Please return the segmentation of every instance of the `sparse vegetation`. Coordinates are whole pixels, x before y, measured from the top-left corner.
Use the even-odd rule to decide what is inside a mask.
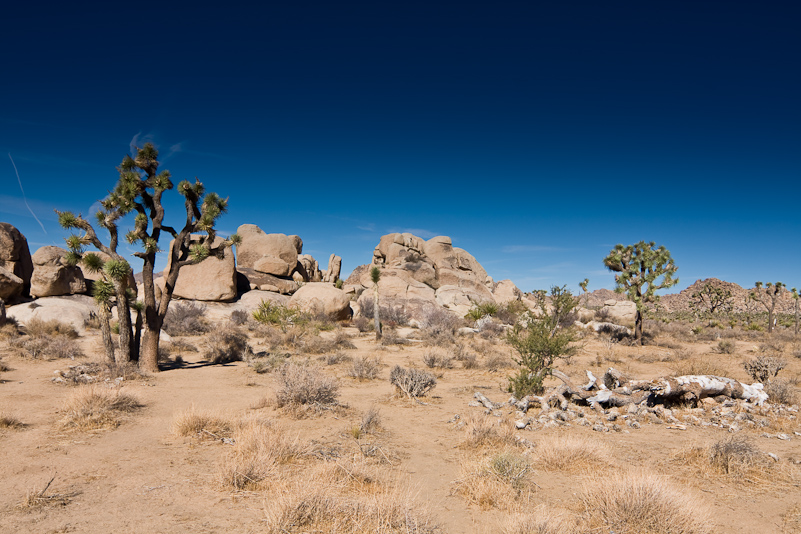
[[[207,306],[194,302],[187,302],[185,303],[176,303],[171,306],[167,312],[164,321],[163,329],[171,336],[192,336],[202,334],[209,331],[211,327],[204,317],[207,310]]]
[[[349,376],[360,380],[371,380],[376,378],[381,366],[381,362],[379,358],[374,356],[364,356],[354,359],[347,371]]]
[[[205,341],[206,349],[204,353],[204,358],[214,364],[218,364],[236,361],[247,360],[252,351],[248,343],[248,338],[246,334],[236,329],[229,329],[225,330],[215,330],[206,336]]]
[[[319,368],[291,363],[287,363],[278,370],[278,390],[276,394],[277,407],[288,407],[311,406],[318,408],[326,408],[336,405],[339,395],[339,389],[336,380],[325,375]]]
[[[425,371],[411,368],[411,369],[404,368],[397,365],[390,371],[390,383],[396,387],[399,391],[411,398],[424,396],[436,387],[437,383],[436,377],[432,373]]]
[[[449,355],[434,351],[427,351],[423,356],[422,360],[425,365],[430,368],[445,369],[451,369],[453,366],[453,357],[449,356]]]
[[[787,362],[784,358],[772,356],[759,355],[744,362],[743,366],[746,372],[755,380],[764,384],[776,377],[779,372],[786,367]]]
[[[61,430],[88,431],[106,428],[115,428],[120,424],[123,416],[144,407],[136,397],[117,388],[108,388],[92,385],[78,387],[67,397],[61,410],[64,415],[59,423]]]

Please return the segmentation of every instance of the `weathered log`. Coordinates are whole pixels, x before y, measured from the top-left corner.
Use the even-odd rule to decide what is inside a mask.
[[[747,385],[730,378],[708,375],[687,375],[685,376],[660,378],[651,382],[650,390],[657,395],[668,399],[680,397],[690,393],[688,398],[698,400],[703,398],[724,395],[730,398],[751,401],[760,406],[768,399],[768,395],[764,392],[762,383],[755,383]]]
[[[497,409],[503,405],[497,405],[491,401],[485,396],[477,390],[474,394],[474,398],[484,406],[489,409],[493,410]]]
[[[619,371],[615,369],[610,367],[606,372],[603,377],[603,382],[607,389],[614,389],[619,387],[624,386],[630,381],[624,374]]]
[[[651,393],[647,390],[638,390],[632,392],[624,388],[619,388],[623,391],[603,389],[599,391],[593,396],[585,400],[591,403],[601,403],[616,407],[626,406],[632,404],[639,404],[648,399]]]

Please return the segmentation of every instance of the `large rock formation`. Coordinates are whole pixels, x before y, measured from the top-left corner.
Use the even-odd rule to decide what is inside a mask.
[[[208,301],[231,301],[237,296],[237,289],[236,268],[234,254],[230,248],[226,246],[222,258],[211,256],[196,264],[186,265],[180,269],[173,294],[174,297],[185,299]],[[220,245],[224,239],[217,237],[213,243],[215,247]],[[171,251],[170,254],[165,272],[169,271],[171,263]],[[192,236],[192,242],[199,242],[202,236]],[[174,241],[171,241],[169,250],[172,251]]]
[[[30,291],[30,283],[33,271],[33,264],[27,241],[20,231],[9,223],[0,222],[0,299],[9,300],[22,296],[27,296]]]
[[[58,296],[85,293],[87,288],[80,267],[68,265],[65,259],[67,250],[53,246],[45,246],[36,251],[32,257],[33,267],[33,274],[31,280],[30,294],[35,297]]]
[[[33,318],[45,321],[55,320],[70,324],[79,331],[85,330],[85,324],[96,312],[96,306],[92,297],[85,295],[73,295],[67,296],[38,298],[33,302],[7,307],[7,315],[23,325],[27,324]]]
[[[317,283],[312,282],[304,285],[294,293],[287,303],[287,307],[294,307],[306,312],[315,313],[322,313],[334,320],[345,320],[350,318],[352,313],[349,297],[341,290],[336,288],[330,284],[321,282]]]
[[[239,266],[252,269],[256,271],[281,277],[290,277],[296,269],[298,264],[298,257],[302,252],[302,240],[296,236],[288,236],[284,234],[267,234],[256,225],[244,224],[238,228],[237,233],[241,238],[241,242],[237,247],[236,259]]]
[[[322,279],[324,282],[335,283],[339,279],[341,272],[341,266],[342,258],[332,253],[329,258],[328,267],[322,274]]]
[[[451,239],[445,236],[435,237],[427,241],[408,233],[396,233],[383,236],[374,251],[372,265],[381,267],[382,272],[378,293],[383,302],[391,305],[402,304],[413,317],[416,310],[423,310],[433,305],[442,306],[462,316],[467,313],[474,303],[495,302],[494,290],[496,285],[476,259],[463,249],[453,247]],[[350,290],[358,294],[364,289],[373,287],[368,267],[359,267],[346,282]],[[520,292],[510,288],[511,282],[505,281],[501,291],[502,299],[519,298]],[[372,298],[372,290],[363,294],[360,299]]]

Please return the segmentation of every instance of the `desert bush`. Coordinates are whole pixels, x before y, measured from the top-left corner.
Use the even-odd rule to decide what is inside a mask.
[[[381,344],[383,346],[390,346],[394,345],[399,346],[405,345],[409,342],[407,339],[399,335],[396,329],[390,327],[386,327],[382,333]]]
[[[574,520],[564,513],[560,513],[556,511],[550,506],[540,505],[532,512],[520,513],[509,516],[505,522],[503,529],[503,534],[579,534],[579,530]]]
[[[24,329],[27,336],[36,337],[62,336],[74,339],[78,337],[78,333],[72,325],[55,320],[45,321],[37,318],[33,318],[26,323]]]
[[[429,368],[450,369],[453,367],[453,358],[448,355],[433,351],[427,351],[422,358],[424,364]]]
[[[510,325],[516,324],[520,316],[528,310],[526,306],[520,301],[512,301],[504,305],[499,306],[497,312],[494,316],[503,324]]]
[[[231,322],[236,325],[239,326],[245,325],[248,321],[249,315],[246,311],[242,310],[235,310],[231,312],[230,319]]]
[[[349,367],[347,372],[349,376],[361,380],[371,380],[376,378],[381,366],[381,360],[377,357],[363,356],[354,360]]]
[[[433,345],[445,346],[453,343],[457,331],[462,325],[462,321],[455,315],[443,308],[436,306],[432,306],[424,311],[420,325],[420,334],[422,339]]]
[[[217,364],[244,360],[248,358],[252,351],[248,343],[248,338],[245,333],[235,329],[229,329],[225,330],[215,330],[207,335],[205,341],[206,350],[203,358],[214,364]]]
[[[780,371],[786,367],[787,361],[781,357],[773,356],[758,355],[758,356],[745,361],[743,365],[746,372],[755,380],[759,382],[764,383],[777,376]]]
[[[197,437],[201,439],[217,439],[230,438],[232,435],[237,423],[232,418],[206,411],[200,411],[193,408],[179,412],[175,417],[172,424],[172,433],[180,437]]]
[[[352,324],[360,331],[358,332],[364,333],[369,332],[373,330],[373,326],[371,322],[366,316],[360,316],[353,319]]]
[[[340,350],[339,350],[323,356],[321,359],[328,366],[337,364],[349,361],[353,361],[351,357]]]
[[[251,367],[256,374],[262,374],[269,373],[277,369],[285,363],[290,355],[287,353],[273,353],[261,352],[256,354],[250,354],[245,360],[250,368]]]
[[[318,368],[291,363],[287,363],[278,370],[278,390],[276,394],[277,407],[311,405],[320,408],[336,405],[339,395],[338,385],[335,379],[328,377]]]
[[[367,434],[371,434],[380,430],[382,426],[380,412],[374,405],[363,414],[359,427],[360,429],[360,433]]]
[[[380,319],[382,326],[387,326],[391,327],[404,326],[408,325],[409,319],[408,313],[403,305],[379,305]],[[365,299],[360,301],[360,316],[365,319],[374,317],[374,301],[371,299]]]
[[[799,402],[798,390],[788,381],[780,379],[776,379],[768,382],[765,387],[765,391],[769,396],[770,402],[788,405],[793,405]]]
[[[135,396],[122,392],[119,388],[111,389],[93,385],[77,387],[67,398],[61,410],[64,415],[58,424],[62,430],[71,430],[86,431],[104,428],[113,428],[119,425],[124,414],[132,412],[143,407],[141,403]]]
[[[460,360],[464,369],[475,369],[479,367],[479,363],[475,354],[465,354]]]
[[[487,370],[491,372],[495,372],[501,370],[514,368],[515,364],[509,356],[501,353],[494,352],[488,355],[485,361],[484,365]]]
[[[165,317],[163,329],[171,336],[186,336],[199,335],[205,333],[210,330],[209,325],[204,316],[207,310],[207,306],[198,302],[189,302],[173,303],[169,308]]]
[[[741,435],[734,435],[718,441],[713,444],[709,447],[709,461],[712,467],[722,474],[731,474],[738,469],[738,466],[751,465],[755,460],[761,456],[760,452],[750,439]]]
[[[390,371],[390,383],[396,387],[401,392],[412,398],[424,396],[436,387],[437,381],[435,376],[429,372],[412,368],[407,369],[397,365]]]
[[[734,341],[730,339],[726,339],[719,341],[717,347],[718,351],[722,354],[734,354],[736,350],[736,345]]]
[[[287,307],[283,305],[272,303],[268,301],[261,301],[257,310],[253,312],[252,316],[259,323],[271,325],[279,327],[283,330],[295,325],[303,325],[309,323],[312,319],[311,314],[303,313],[296,309]]]
[[[465,318],[474,321],[478,321],[485,317],[491,317],[497,314],[499,307],[495,302],[489,301],[477,303],[474,302],[472,307],[465,316]]]
[[[710,534],[714,528],[708,512],[685,490],[672,487],[665,478],[653,475],[632,473],[604,474],[589,480],[581,498],[583,509],[582,532],[618,532],[650,534]]]
[[[504,327],[498,322],[489,317],[485,317],[476,322],[476,326],[479,330],[479,334],[485,339],[494,339],[505,333]]]
[[[21,333],[18,325],[16,321],[12,318],[7,318],[4,324],[0,325],[0,340],[8,340],[19,337]]]

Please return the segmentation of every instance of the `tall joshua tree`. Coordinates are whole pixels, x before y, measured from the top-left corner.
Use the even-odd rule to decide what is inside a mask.
[[[82,229],[86,233],[83,237],[71,236],[74,245],[92,244],[104,252],[116,252],[119,218],[134,213],[134,228],[126,234],[127,242],[141,245],[142,251],[133,254],[143,260],[144,318],[144,329],[139,352],[139,365],[144,371],[157,372],[159,337],[181,267],[201,261],[211,255],[222,257],[226,248],[239,242],[239,237],[235,235],[215,246],[215,221],[227,210],[227,201],[214,193],[206,194],[201,182],[181,181],[176,188],[183,197],[186,215],[183,227],[179,230],[164,224],[165,211],[162,201],[163,193],[174,188],[169,171],[159,171],[158,151],[150,142],[137,149],[135,157],[126,155],[118,169],[119,179],[115,188],[101,203],[102,209],[97,215],[98,224],[108,230],[110,235],[110,245],[104,248],[89,223],[79,216],[68,213],[60,213],[60,222],[65,227]],[[163,231],[173,237],[174,243],[170,251],[169,270],[164,273],[165,284],[158,302],[156,302],[154,276],[156,257]],[[122,324],[122,314],[126,315],[127,325],[130,330],[130,306],[126,303],[126,310],[118,309]],[[128,350],[139,344],[139,339],[128,339]],[[199,241],[192,242],[192,233],[205,233]]]
[[[628,297],[636,306],[635,331],[635,339],[642,345],[643,313],[647,304],[657,301],[659,297],[654,293],[658,290],[671,287],[680,282],[678,278],[674,279],[673,276],[678,269],[668,250],[663,246],[656,247],[654,242],[647,243],[642,241],[633,245],[625,246],[618,244],[603,261],[605,266],[614,273],[617,286],[615,291],[619,293],[626,293]]]
[[[382,335],[380,319],[379,293],[378,288],[378,283],[381,276],[381,272],[379,267],[373,266],[370,272],[372,283],[373,281],[374,300],[373,304],[374,314],[374,327],[376,335],[376,341],[380,340]]]
[[[782,282],[770,283],[764,284],[760,281],[755,282],[755,289],[750,294],[751,298],[762,305],[768,313],[768,333],[772,333],[774,325],[775,309],[777,304],[786,290],[786,285]]]

